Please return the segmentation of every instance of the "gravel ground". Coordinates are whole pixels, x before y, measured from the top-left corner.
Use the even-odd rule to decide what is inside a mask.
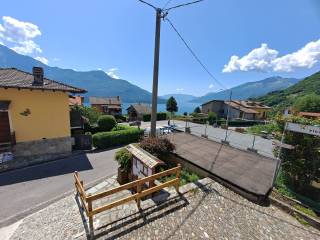
[[[313,228],[302,225],[292,217],[273,206],[263,207],[250,202],[219,184],[210,180],[206,186],[199,184],[200,188],[196,188],[181,196],[174,194],[170,188],[171,197],[162,203],[157,202],[143,201],[142,206],[143,211],[139,212],[120,215],[121,209],[115,213],[119,217],[111,221],[102,223],[97,217],[95,221],[100,223],[95,232],[96,239],[214,239],[291,239],[320,239],[320,232]],[[74,196],[69,196],[24,219],[10,239],[25,239],[29,240],[46,239],[87,239],[82,219],[77,205]],[[181,190],[192,189],[191,185],[187,185]],[[101,215],[100,220],[105,218]]]

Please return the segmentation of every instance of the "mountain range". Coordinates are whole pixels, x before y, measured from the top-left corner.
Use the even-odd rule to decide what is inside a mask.
[[[314,93],[315,94],[320,95],[320,71],[319,71],[305,78],[296,84],[286,89],[278,91],[271,92],[267,94],[264,96],[259,97],[255,99],[264,103],[269,106],[271,106],[277,109],[281,110],[288,106],[292,105],[295,101],[297,99],[306,95]]]
[[[281,90],[285,89],[295,84],[300,81],[300,79],[292,78],[283,78],[279,76],[270,77],[259,81],[245,83],[227,90],[224,90],[219,92],[215,92],[209,93],[201,97],[192,98],[191,102],[198,103],[204,103],[211,100],[215,99],[220,100],[226,100],[230,98],[230,90],[232,90],[232,99],[240,99],[242,100],[262,96],[270,92]]]
[[[64,69],[57,67],[51,67],[28,56],[19,54],[3,45],[0,44],[0,68],[4,68],[13,67],[28,72],[32,72],[32,66],[38,66],[44,68],[44,73],[47,78],[61,82],[81,88],[85,89],[89,92],[85,96],[85,101],[88,101],[88,96],[106,97],[111,96],[120,96],[123,102],[127,102],[129,103],[134,102],[151,103],[151,93],[125,80],[119,79],[115,79],[111,77],[103,71],[99,70],[89,71],[77,71],[70,69]],[[158,103],[165,103],[164,99],[159,98]]]
[[[0,44],[0,68],[13,67],[28,72],[32,72],[32,67],[37,66],[43,67],[45,75],[47,78],[65,83],[77,87],[86,89],[88,92],[85,96],[85,102],[88,102],[88,96],[106,97],[111,96],[120,96],[123,102],[128,103],[138,102],[145,103],[151,103],[151,93],[125,80],[119,79],[115,79],[111,77],[103,71],[99,70],[87,71],[77,71],[70,69],[65,69],[57,67],[52,67],[28,56],[22,55]],[[179,103],[203,103],[215,99],[220,99],[222,100],[229,99],[230,91],[232,89],[232,99],[243,99],[259,97],[272,92],[285,89],[299,82],[299,79],[293,78],[283,78],[279,76],[275,76],[258,81],[245,83],[224,91],[209,93],[201,97],[197,97],[186,94],[168,94],[158,98],[158,103],[165,103],[170,96],[174,96]]]
[[[165,99],[169,99],[171,96],[175,98],[177,102],[190,102],[197,97],[194,96],[189,94],[165,94],[167,95],[162,95],[161,98]]]

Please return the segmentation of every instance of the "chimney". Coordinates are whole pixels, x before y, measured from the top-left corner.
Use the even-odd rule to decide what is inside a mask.
[[[34,78],[33,85],[42,86],[43,86],[43,74],[44,76],[43,68],[39,67],[33,67],[33,74]]]
[[[120,96],[117,96],[117,100],[120,101]]]

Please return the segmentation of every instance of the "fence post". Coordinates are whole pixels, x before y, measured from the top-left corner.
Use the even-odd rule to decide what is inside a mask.
[[[176,178],[178,179],[175,186],[177,193],[179,193],[180,178],[181,172],[181,164],[178,164],[178,169],[176,173]]]
[[[137,189],[138,196],[137,199],[137,206],[139,210],[141,207],[141,201],[140,194],[142,190],[141,184],[139,183],[138,182]]]
[[[93,222],[92,207],[92,200],[86,200],[88,204],[88,209],[89,215],[88,213],[89,223],[90,239],[93,239],[94,233]],[[91,194],[88,194],[88,196],[91,196]]]

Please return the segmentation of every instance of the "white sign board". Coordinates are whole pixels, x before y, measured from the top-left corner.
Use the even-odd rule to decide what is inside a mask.
[[[288,123],[287,126],[287,130],[295,132],[297,132],[311,135],[320,136],[320,127],[318,126],[305,125],[294,123]]]

